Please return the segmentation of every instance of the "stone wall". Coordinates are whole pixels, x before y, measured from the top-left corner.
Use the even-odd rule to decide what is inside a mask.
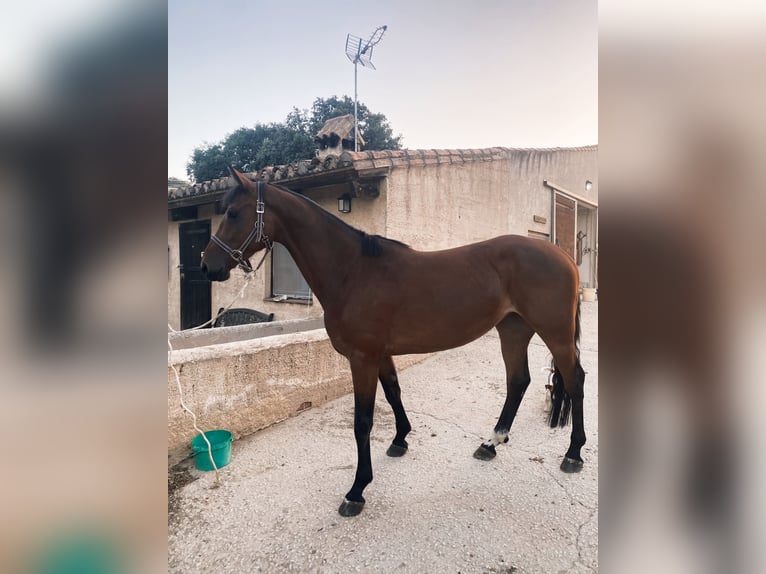
[[[334,350],[324,328],[173,351],[169,361],[179,372],[184,402],[197,416],[198,426],[204,430],[226,429],[237,439],[352,391],[351,375],[348,361]],[[192,425],[190,416],[182,409],[174,373],[169,366],[168,371],[168,463],[172,466],[191,455],[190,443],[196,432]],[[416,363],[429,355],[408,355],[394,358],[399,371]],[[257,330],[259,326],[246,326]]]
[[[351,378],[347,361],[334,351],[324,329],[177,351],[171,353],[171,361],[179,371],[184,401],[197,416],[199,427],[205,430],[224,429],[231,431],[236,439],[290,417],[305,409],[345,394],[351,390]],[[169,464],[174,464],[190,455],[190,441],[196,433],[191,424],[191,419],[181,406],[174,374],[169,367],[168,372],[168,448]]]

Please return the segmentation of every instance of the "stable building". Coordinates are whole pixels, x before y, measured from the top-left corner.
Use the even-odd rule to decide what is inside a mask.
[[[336,127],[326,125],[317,137],[320,151],[317,157],[283,166],[272,166],[246,175],[254,180],[262,179],[303,194],[355,227],[407,243],[417,250],[433,250],[453,247],[505,234],[520,234],[556,243],[579,264],[581,287],[598,287],[598,187],[597,146],[543,149],[495,148],[455,150],[395,150],[354,152],[348,149],[351,135],[347,120],[339,120]],[[229,282],[213,284],[202,276],[199,267],[202,252],[223,216],[221,200],[234,183],[229,176],[182,188],[168,190],[168,321],[174,329],[185,329],[203,323],[235,299],[244,281],[244,273],[235,269]],[[235,307],[254,309],[276,320],[321,316],[322,310],[286,249],[277,244]]]

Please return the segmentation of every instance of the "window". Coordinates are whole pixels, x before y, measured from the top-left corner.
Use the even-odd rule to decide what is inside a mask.
[[[289,298],[307,300],[311,300],[311,291],[292,257],[286,248],[282,245],[278,243],[274,243],[272,254],[272,296],[275,297],[285,296]]]

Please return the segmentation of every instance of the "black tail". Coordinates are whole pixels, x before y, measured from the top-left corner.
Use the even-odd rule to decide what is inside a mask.
[[[553,378],[552,401],[552,406],[548,421],[551,428],[558,426],[563,427],[569,424],[571,409],[571,399],[565,390],[563,378],[558,368],[556,366]],[[580,356],[579,342],[581,329],[580,322],[580,304],[578,300],[575,321],[575,329],[574,340],[577,363],[579,366]]]
[[[569,396],[565,391],[563,378],[558,368],[555,368],[553,379],[552,400],[552,406],[549,417],[548,423],[551,428],[558,426],[562,427],[566,426],[569,422],[571,407],[571,400]]]
[[[581,304],[578,299],[578,303],[576,311],[575,323],[575,327],[574,342],[577,361],[579,364],[580,357],[580,353],[579,344],[581,331],[580,318],[580,310]]]

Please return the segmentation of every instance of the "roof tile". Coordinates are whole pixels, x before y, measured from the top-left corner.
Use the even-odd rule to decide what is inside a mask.
[[[372,150],[356,152],[346,150],[340,156],[328,155],[324,159],[314,158],[282,166],[268,166],[256,172],[245,174],[252,180],[262,179],[266,181],[281,181],[311,173],[320,173],[353,166],[357,170],[370,168],[433,165],[443,163],[461,163],[473,161],[490,161],[502,159],[518,154],[593,151],[597,149],[597,145],[566,148],[515,148],[495,147],[480,149],[458,149]],[[206,194],[227,189],[233,186],[234,182],[229,176],[180,188],[168,190],[168,200]]]

